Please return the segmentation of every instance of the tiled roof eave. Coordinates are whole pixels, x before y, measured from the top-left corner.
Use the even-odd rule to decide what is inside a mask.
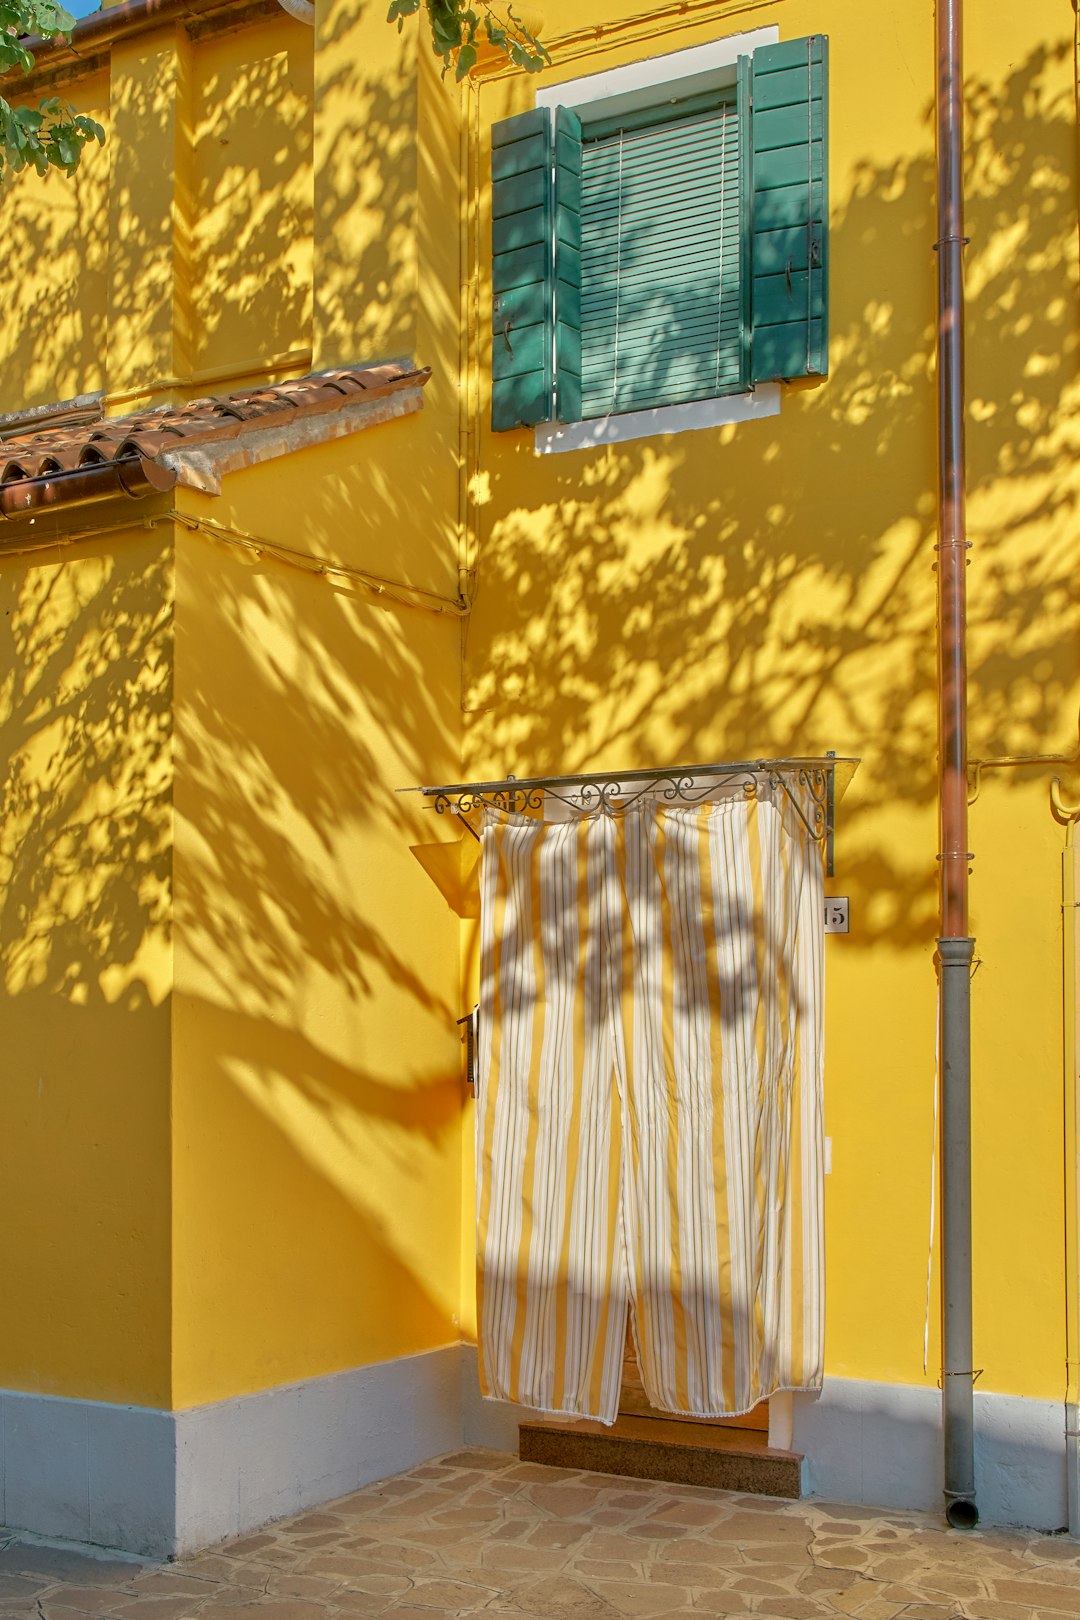
[[[134,497],[161,492],[179,481],[218,494],[222,475],[419,409],[430,370],[393,365],[320,372],[288,382],[124,416],[13,435],[0,444],[0,517],[18,516],[43,506],[53,507],[109,497],[109,491]]]

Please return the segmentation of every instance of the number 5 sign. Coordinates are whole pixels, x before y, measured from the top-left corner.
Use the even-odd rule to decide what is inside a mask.
[[[829,933],[849,933],[849,902],[848,897],[828,897],[825,901],[825,921],[824,932]]]

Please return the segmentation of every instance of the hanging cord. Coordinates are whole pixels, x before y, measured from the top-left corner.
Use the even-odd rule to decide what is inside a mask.
[[[623,198],[623,161],[625,132],[620,129],[619,136],[619,166],[617,212],[618,225],[616,234],[617,240],[616,293],[613,375],[611,412],[615,412],[617,404],[621,300],[621,259],[623,224],[622,220]]]
[[[728,110],[725,106],[721,111],[721,143],[722,151],[720,191],[718,274],[717,326],[714,383],[714,388],[718,393],[720,385],[721,341],[723,318],[724,282],[725,266],[724,238],[725,216],[725,184],[727,164]]]

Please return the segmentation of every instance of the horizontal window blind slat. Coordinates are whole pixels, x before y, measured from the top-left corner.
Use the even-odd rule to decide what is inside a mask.
[[[715,228],[733,221],[738,213],[738,193],[725,196],[715,191],[704,198],[688,198],[667,210],[663,191],[657,191],[656,197],[643,204],[625,209],[605,205],[586,212],[586,223],[581,241],[593,241],[612,236],[620,226],[624,235],[643,230],[671,233],[676,228]]]
[[[723,336],[723,326],[715,320],[704,319],[685,323],[638,320],[619,332],[620,350],[648,348],[672,352],[672,337],[676,338],[685,344],[687,352],[697,352],[699,339],[702,353],[706,347],[715,347],[719,338]],[[604,360],[602,346],[598,344],[583,363],[591,364],[595,353],[600,353],[600,364]],[[607,336],[614,342],[614,327]]]
[[[720,394],[738,391],[740,379],[738,367],[719,377],[699,378],[686,383],[669,381],[663,387],[655,386],[621,392],[616,405],[609,399],[582,389],[582,418],[587,419],[639,410],[655,409],[661,406],[677,405],[713,398]]]
[[[657,221],[655,225],[645,222],[596,234],[591,230],[583,232],[581,252],[596,260],[617,259],[638,243],[655,243],[662,253],[684,241],[718,244],[738,234],[738,217],[734,208],[724,218],[680,217],[671,222]]]
[[[610,274],[596,274],[591,278],[585,277],[586,286],[591,286],[592,291],[586,294],[584,300],[586,307],[592,307],[594,301],[616,301],[620,288],[632,298],[638,297],[642,288],[654,291],[658,297],[671,297],[689,283],[689,291],[697,298],[712,294],[713,290],[721,287],[735,289],[737,282],[735,270],[722,278],[715,271],[709,279],[698,279],[698,260],[693,257],[668,266],[663,277],[656,275],[648,264],[629,272],[616,276],[613,266]]]
[[[681,374],[680,369],[696,376],[724,370],[727,356],[736,366],[739,362],[740,346],[736,337],[729,336],[726,340],[695,356],[672,357],[666,350],[647,349],[620,351],[620,362],[617,379],[614,366],[591,364],[584,366],[581,373],[583,384],[588,390],[611,393],[613,381],[617,381],[620,393],[628,387],[654,385],[662,378]],[[787,329],[773,328],[769,332],[779,332]]]
[[[723,196],[734,197],[738,196],[738,182],[733,176],[718,169],[714,171],[702,170],[686,175],[677,193],[673,193],[670,173],[659,172],[624,176],[621,187],[617,175],[600,185],[591,183],[581,190],[582,205],[588,212],[627,211],[649,207],[654,203],[680,204],[688,196],[708,202]]]
[[[647,257],[654,263],[662,266],[670,256],[694,259],[706,274],[717,274],[722,249],[732,250],[737,244],[738,234],[737,224],[722,227],[711,221],[708,229],[688,228],[669,233],[664,231],[627,233],[624,239],[615,243],[585,239],[582,246],[582,264],[600,275],[606,265],[630,267],[639,259]]]
[[[698,334],[703,340],[697,349],[676,350],[669,336],[665,337],[652,330],[641,328],[636,334],[631,331],[619,347],[620,358],[629,355],[644,357],[650,354],[677,358],[681,354],[695,363],[704,357],[713,357],[738,335],[730,332],[718,334],[715,328],[709,334]],[[606,368],[611,354],[602,350],[595,350],[583,359],[583,372],[592,375]]]
[[[726,166],[721,153],[702,148],[673,158],[671,154],[644,162],[634,163],[613,161],[601,167],[585,167],[582,174],[582,188],[584,193],[594,193],[599,189],[617,189],[621,175],[624,189],[649,182],[657,177],[681,167],[686,179],[691,183],[711,177],[714,181],[722,177]]]
[[[582,307],[591,319],[602,320],[606,311],[619,307],[626,318],[640,311],[656,312],[666,310],[679,313],[738,301],[738,282],[736,276],[688,285],[685,279],[679,279],[668,284],[654,282],[643,274],[631,280],[624,278],[617,284],[613,279],[594,282],[590,292],[582,298]]]
[[[650,351],[670,353],[685,352],[700,354],[712,353],[738,337],[738,324],[717,325],[714,321],[711,326],[703,323],[694,328],[681,328],[676,324],[669,328],[658,330],[655,325],[640,324],[621,331],[619,335],[619,354]],[[614,344],[614,331],[604,334],[597,333],[598,341],[582,361],[583,370],[603,369],[611,364],[610,345]],[[608,346],[599,340],[606,335]]]
[[[655,185],[640,191],[619,191],[619,185],[608,186],[595,194],[581,193],[581,204],[590,223],[617,219],[624,214],[645,214],[655,207],[675,206],[686,211],[697,209],[713,212],[738,202],[738,185],[732,180],[712,180],[711,176],[701,186],[685,185],[673,196],[669,178],[658,177]]]
[[[585,369],[580,376],[584,396],[601,399],[609,410],[618,408],[628,393],[643,393],[650,390],[657,391],[667,386],[697,385],[701,381],[722,381],[730,375],[732,368],[738,370],[739,356],[738,345],[730,345],[727,350],[720,350],[689,360],[671,362],[665,355],[649,354],[625,357],[616,378],[614,371]]]
[[[585,142],[583,149],[583,167],[591,168],[618,160],[620,150],[624,161],[659,152],[681,154],[735,131],[738,124],[734,107],[716,115],[627,131],[621,135],[614,133],[597,142]]]
[[[642,204],[620,209],[615,198],[593,207],[584,207],[583,232],[585,239],[614,238],[621,222],[623,231],[651,225],[658,229],[672,228],[676,220],[701,221],[727,219],[737,214],[739,202],[737,191],[720,192],[716,190],[672,200],[669,189],[657,191],[656,197],[647,199]]]
[[[582,190],[592,193],[597,190],[617,188],[621,172],[624,185],[634,182],[645,183],[657,176],[681,168],[690,183],[698,178],[721,177],[728,167],[721,152],[710,152],[706,148],[680,156],[676,159],[667,158],[638,164],[612,162],[601,167],[585,167],[581,175]]]
[[[632,181],[646,181],[659,174],[672,172],[673,168],[681,166],[689,180],[694,180],[698,175],[715,177],[721,175],[727,166],[721,152],[712,152],[703,147],[672,159],[670,154],[663,159],[658,158],[639,163],[613,161],[604,165],[584,168],[581,176],[583,190],[593,192],[598,189],[617,187],[621,173],[624,185]]]
[[[680,166],[689,182],[710,177],[715,180],[723,176],[726,165],[719,153],[712,154],[704,149],[682,155],[676,160],[669,158],[637,164],[612,162],[601,168],[584,168],[582,176],[583,193],[593,193],[599,189],[616,189],[621,175],[624,187],[645,183]]]
[[[729,350],[697,357],[682,357],[675,360],[664,356],[644,357],[631,366],[621,366],[618,374],[587,371],[582,372],[582,390],[588,397],[605,400],[608,410],[620,404],[626,395],[658,389],[664,385],[687,387],[699,386],[713,379],[729,377],[733,369],[738,371],[738,352],[733,345]]]
[[[708,310],[714,319],[717,311],[730,304],[735,311],[738,305],[737,287],[731,284],[707,286],[690,292],[678,293],[673,290],[657,290],[644,282],[630,288],[613,289],[593,295],[582,304],[583,314],[590,323],[597,326],[620,319],[625,323],[634,319],[661,319],[668,315],[681,319],[701,315]]]
[[[588,397],[604,400],[608,409],[612,409],[613,389],[616,404],[620,403],[625,395],[658,388],[665,382],[674,386],[697,386],[704,380],[729,377],[733,369],[738,370],[738,348],[733,345],[714,354],[673,359],[668,356],[644,357],[630,367],[620,367],[618,374],[585,370],[582,374],[582,390]]]

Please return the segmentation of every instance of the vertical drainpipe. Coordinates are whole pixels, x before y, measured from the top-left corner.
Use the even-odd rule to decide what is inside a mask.
[[[943,1360],[942,1381],[946,1518],[955,1529],[975,1526],[972,1319],[970,1063],[970,973],[975,941],[968,935],[967,764],[966,548],[964,390],[964,329],[962,151],[963,85],[961,0],[936,0],[937,75],[938,275],[937,375],[939,412],[938,645],[940,864],[940,930],[938,960],[941,1069],[942,1319]]]

